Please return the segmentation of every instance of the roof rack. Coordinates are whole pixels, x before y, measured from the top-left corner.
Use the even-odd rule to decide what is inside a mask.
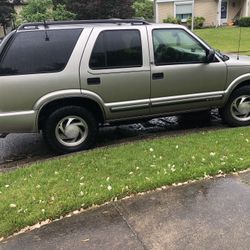
[[[81,24],[122,24],[141,25],[149,25],[150,23],[146,21],[138,19],[94,19],[92,20],[82,20],[62,21],[56,21],[36,22],[23,24],[17,29],[22,30],[23,30],[31,28],[36,28],[39,26],[44,26],[44,24],[49,25],[62,25]]]

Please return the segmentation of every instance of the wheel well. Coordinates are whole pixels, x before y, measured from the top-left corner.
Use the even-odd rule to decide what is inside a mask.
[[[90,99],[75,97],[77,98],[66,98],[53,101],[47,104],[40,110],[38,120],[38,128],[39,130],[43,128],[45,122],[47,117],[55,110],[64,106],[78,106],[83,107],[90,111],[95,117],[99,123],[103,123],[104,121],[104,115],[102,110],[100,106],[94,101]]]
[[[240,88],[244,86],[250,86],[250,80],[245,80],[247,81],[244,81],[237,85],[235,89],[233,91]]]

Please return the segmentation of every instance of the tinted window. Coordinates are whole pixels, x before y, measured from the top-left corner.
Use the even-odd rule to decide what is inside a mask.
[[[142,66],[142,51],[141,40],[139,31],[135,30],[121,30],[119,31],[105,31],[101,33],[97,39],[91,57],[89,65],[91,69],[119,68],[123,68],[134,67]]]
[[[75,45],[82,30],[83,29],[76,29],[72,30],[48,30],[46,35],[45,31],[23,32],[17,33],[11,43],[9,47],[6,51],[1,59],[0,68],[0,75],[25,74],[41,73],[50,72],[56,72],[60,71],[64,69],[69,59]]]
[[[179,29],[160,29],[158,30],[154,30],[153,33],[154,50],[155,64],[158,65],[170,64],[187,63],[197,63],[204,62],[206,58],[206,51],[198,41],[196,40],[189,34],[183,30]]]

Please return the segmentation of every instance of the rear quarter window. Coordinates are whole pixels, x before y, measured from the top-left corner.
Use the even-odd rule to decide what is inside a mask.
[[[43,73],[58,72],[63,70],[67,64],[78,39],[83,29],[72,29],[70,30],[54,30],[40,31],[18,32],[12,40],[1,57],[0,62],[0,75],[15,75],[28,74]]]

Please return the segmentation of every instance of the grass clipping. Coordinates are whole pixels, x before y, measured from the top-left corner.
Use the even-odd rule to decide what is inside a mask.
[[[26,168],[22,168],[10,173],[0,173],[0,238],[5,237],[27,226],[43,221],[55,219],[77,209],[90,207],[94,204],[100,204],[113,199],[118,199],[138,192],[142,192],[175,183],[198,179],[208,176],[242,170],[250,167],[250,128],[246,127],[213,131],[174,137],[166,137],[158,139],[141,141],[109,148],[103,148],[63,158],[36,164]]]

